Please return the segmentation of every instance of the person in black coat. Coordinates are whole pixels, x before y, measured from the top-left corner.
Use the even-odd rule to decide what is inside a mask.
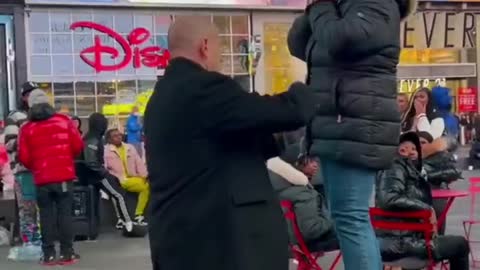
[[[93,113],[89,116],[88,123],[88,131],[83,138],[85,146],[81,155],[76,162],[76,172],[80,182],[84,185],[92,185],[106,193],[111,199],[117,219],[116,228],[120,230],[124,229],[130,233],[134,228],[134,226],[143,223],[138,221],[134,225],[134,220],[130,216],[124,195],[124,190],[120,184],[120,180],[110,173],[104,165],[104,136],[108,126],[108,120],[102,113]]]
[[[382,268],[378,247],[368,213],[369,203],[377,170],[388,168],[394,157],[400,131],[400,114],[396,105],[397,87],[396,75],[400,51],[400,22],[416,9],[416,0],[312,0],[308,5],[304,13],[294,21],[287,39],[289,49],[292,55],[307,63],[307,84],[313,89],[318,109],[315,116],[307,127],[307,139],[310,155],[320,158],[324,184],[344,257],[346,270],[378,270]]]
[[[427,177],[423,167],[421,146],[419,138],[417,134],[409,131],[401,136],[398,151],[399,157],[395,159],[393,164],[390,169],[378,173],[376,199],[376,206],[388,211],[405,211],[431,210],[434,218],[435,212],[432,207],[433,203],[430,186],[426,178]],[[386,231],[379,231],[377,234],[379,238],[381,253],[384,261],[388,261],[397,260],[406,257],[418,257],[422,259],[428,258],[428,255],[423,234],[414,232]],[[436,261],[449,260],[451,270],[464,270],[469,269],[469,245],[467,240],[462,236],[451,236],[453,235],[439,236],[435,235],[433,239],[433,257]],[[435,217],[432,221],[436,223]]]
[[[447,151],[448,142],[447,142],[446,138],[439,138],[433,141],[433,136],[427,132],[423,131],[417,133],[419,137],[422,148],[423,165],[427,176],[428,181],[433,189],[449,189],[449,184],[462,178],[462,172],[456,166],[456,162],[453,154]],[[433,206],[438,217],[445,210],[448,200],[446,199],[433,199]],[[445,234],[446,222],[444,222],[437,232],[441,235]]]
[[[172,59],[165,71],[164,77],[158,81],[147,106],[145,117],[146,155],[151,187],[151,207],[152,213],[149,224],[149,232],[153,270],[263,270],[268,269],[287,270],[289,254],[286,226],[277,197],[272,188],[266,166],[266,159],[278,155],[272,133],[298,129],[314,114],[315,106],[311,98],[311,93],[304,84],[294,83],[286,93],[274,96],[263,96],[247,93],[231,77],[219,73],[221,54],[218,34],[209,17],[180,17],[170,26],[168,40]]]

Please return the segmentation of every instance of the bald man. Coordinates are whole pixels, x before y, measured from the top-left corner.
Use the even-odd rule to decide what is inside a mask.
[[[149,221],[152,262],[154,270],[288,270],[288,239],[282,213],[270,183],[265,163],[266,159],[277,155],[272,133],[296,129],[304,125],[314,114],[314,100],[306,86],[300,83],[293,84],[287,93],[275,96],[262,96],[247,93],[231,77],[220,74],[221,54],[220,43],[217,31],[208,18],[186,17],[176,19],[169,31],[168,40],[172,58],[163,78],[159,80],[147,107],[145,119],[146,151],[152,196],[151,203],[152,216]]]

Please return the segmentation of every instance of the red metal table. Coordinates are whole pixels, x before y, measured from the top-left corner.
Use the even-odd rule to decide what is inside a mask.
[[[437,219],[437,224],[438,228],[442,228],[441,227],[446,220],[447,215],[449,210],[455,199],[461,197],[465,197],[469,195],[468,191],[459,190],[445,189],[435,189],[437,190],[432,190],[432,195],[433,199],[447,199],[447,204],[445,208],[441,214]]]

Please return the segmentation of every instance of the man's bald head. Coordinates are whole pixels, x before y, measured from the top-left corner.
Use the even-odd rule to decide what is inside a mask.
[[[172,58],[179,57],[185,57],[201,65],[205,68],[212,71],[219,71],[221,55],[219,38],[217,29],[211,20],[211,18],[206,16],[178,16],[174,22],[170,27],[168,33],[168,40],[169,48]]]

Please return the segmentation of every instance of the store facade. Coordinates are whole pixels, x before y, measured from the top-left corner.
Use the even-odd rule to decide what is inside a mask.
[[[166,0],[26,0],[27,8],[26,30],[28,71],[28,78],[41,84],[50,95],[57,109],[85,118],[94,111],[102,112],[115,119],[124,117],[134,103],[143,107],[162,69],[165,58],[139,54],[134,52],[147,50],[161,56],[168,50],[167,31],[170,24],[178,16],[207,16],[219,27],[222,44],[222,71],[235,79],[248,91],[256,91],[263,94],[283,93],[293,81],[304,80],[306,72],[305,64],[290,56],[286,43],[287,33],[295,17],[303,10],[305,0],[223,0],[219,1],[195,0],[172,1]],[[402,44],[403,48],[399,70],[399,91],[411,91],[421,85],[445,84],[453,89],[469,86],[477,86],[477,56],[475,47],[476,39],[475,31],[477,20],[474,11],[454,16],[449,13],[459,8],[460,4],[449,7],[444,10],[429,10],[427,5],[423,4],[421,12],[402,26]],[[253,39],[261,39],[261,57],[254,74],[249,67],[249,53]],[[138,33],[140,38],[132,44],[127,36]]]
[[[8,112],[16,107],[16,87],[27,80],[27,70],[25,50],[24,7],[23,1],[7,0],[0,1],[0,120],[4,119]],[[0,122],[0,126],[3,126],[3,122]]]
[[[171,22],[180,16],[206,16],[214,22],[219,29],[222,46],[222,72],[231,76],[241,84],[246,91],[261,90],[258,92],[266,93],[259,86],[264,84],[258,77],[264,75],[263,58],[270,58],[268,53],[264,54],[257,69],[257,77],[252,73],[249,64],[249,51],[255,31],[264,31],[260,25],[254,25],[252,19],[255,15],[252,9],[239,9],[232,5],[220,8],[214,5],[196,8],[182,8],[181,4],[176,7],[162,7],[146,8],[137,1],[101,1],[85,0],[73,6],[57,1],[27,1],[29,9],[27,21],[27,32],[28,77],[42,86],[51,97],[56,109],[85,118],[94,111],[102,112],[114,118],[126,117],[133,103],[143,108],[168,57],[167,31]],[[294,17],[294,11],[287,11],[280,14],[289,13],[286,28],[290,25]],[[277,48],[282,50],[283,55],[287,52],[285,42]],[[281,76],[274,72],[273,76],[279,81]],[[132,42],[131,35],[136,35],[138,40]],[[126,4],[120,6],[114,3]]]

